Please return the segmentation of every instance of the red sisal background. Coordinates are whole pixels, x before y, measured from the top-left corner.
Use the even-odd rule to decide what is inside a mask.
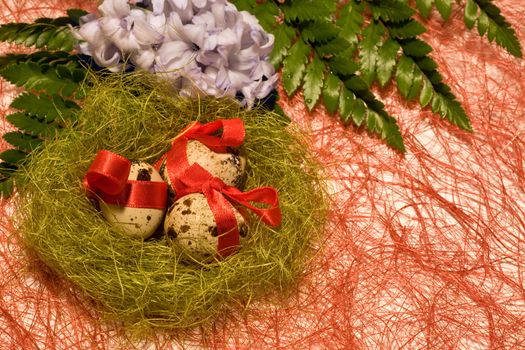
[[[456,7],[450,21],[444,25],[435,11],[427,22],[429,31],[424,38],[435,48],[432,56],[439,64],[441,71],[472,119],[474,133],[461,132],[415,104],[402,101],[393,87],[379,92],[389,111],[397,117],[407,146],[405,157],[395,153],[381,142],[351,128],[345,128],[321,108],[307,114],[300,96],[282,100],[282,107],[312,140],[312,149],[326,168],[333,199],[330,225],[326,233],[325,248],[293,297],[276,306],[263,303],[247,315],[229,318],[217,323],[213,332],[163,336],[147,341],[132,340],[101,320],[86,301],[21,250],[9,224],[11,205],[5,202],[0,210],[0,349],[173,349],[189,347],[192,343],[218,349],[525,349],[525,61],[516,59],[463,27],[461,7]],[[43,15],[56,16],[72,6],[94,10],[95,1],[5,1],[0,1],[0,22],[29,21]],[[521,42],[525,44],[525,3],[517,0],[496,0],[497,4],[516,29]],[[16,90],[2,81],[0,107],[3,116]],[[10,130],[10,126],[0,120],[0,131]],[[0,143],[0,150],[8,146]]]

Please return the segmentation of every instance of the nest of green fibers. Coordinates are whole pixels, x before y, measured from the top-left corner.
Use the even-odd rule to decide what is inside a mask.
[[[57,140],[45,144],[33,157],[23,171],[23,182],[20,187],[17,212],[21,233],[26,246],[60,276],[70,281],[95,301],[105,316],[138,330],[154,328],[185,329],[208,324],[229,313],[248,311],[251,303],[265,296],[290,293],[306,270],[324,227],[326,216],[325,197],[318,167],[306,150],[304,140],[276,113],[260,109],[245,111],[234,101],[226,99],[182,99],[164,84],[147,75],[130,75],[94,81],[89,91],[75,128],[65,129]],[[251,223],[251,237],[237,254],[214,264],[202,265],[183,263],[167,238],[161,235],[145,240],[128,237],[106,221],[88,199],[82,186],[82,179],[98,151],[104,149],[120,154],[130,159],[154,162],[169,149],[171,140],[189,123],[195,120],[205,122],[230,118],[243,118],[246,130],[245,150],[248,158],[247,190],[262,186],[272,186],[278,189],[283,218],[281,227],[275,228],[256,222]]]

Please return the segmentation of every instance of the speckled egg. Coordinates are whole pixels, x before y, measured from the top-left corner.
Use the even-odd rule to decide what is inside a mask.
[[[186,151],[189,165],[197,163],[215,177],[220,178],[226,185],[235,187],[242,189],[245,181],[246,161],[245,155],[237,149],[231,148],[225,153],[218,153],[211,150],[206,146],[200,142],[195,140],[189,140],[186,147]],[[171,182],[168,175],[165,160],[160,167],[160,173],[164,180],[171,186]],[[170,195],[173,196],[172,192]]]
[[[212,261],[218,252],[218,231],[213,214],[204,195],[200,193],[193,193],[185,196],[176,201],[169,209],[164,222],[164,230],[169,239],[171,239],[177,248],[182,250],[188,258],[203,262]],[[234,210],[236,219],[238,224],[240,237],[240,245],[246,239],[248,232],[248,227],[242,215],[235,208]]]
[[[143,238],[147,238],[153,234],[162,223],[165,210],[163,209],[137,208],[113,205],[100,203],[100,207],[103,215],[107,220],[123,229],[125,233],[132,237]],[[145,162],[139,161],[133,161],[131,167],[128,180],[147,181],[162,182],[164,181],[158,172],[152,166]]]

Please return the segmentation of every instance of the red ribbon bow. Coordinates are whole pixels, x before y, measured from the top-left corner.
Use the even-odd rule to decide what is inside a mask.
[[[226,185],[221,179],[214,177],[207,171],[198,164],[193,164],[184,171],[179,180],[184,186],[180,193],[177,194],[179,198],[185,195],[193,193],[203,193],[205,196],[212,212],[218,229],[218,248],[219,256],[224,258],[235,253],[239,246],[240,238],[237,221],[234,213],[234,209],[231,202],[241,205],[249,209],[258,216],[259,216],[264,223],[274,227],[281,225],[282,215],[279,206],[278,193],[274,188],[268,187],[263,187],[244,192],[234,187]],[[259,203],[267,205],[267,208],[258,208],[249,203]]]
[[[131,164],[129,160],[121,156],[106,150],[101,150],[97,154],[86,175],[83,182],[86,189],[94,196],[101,199],[108,204],[130,207],[140,208],[165,209],[167,201],[167,184],[164,182],[142,181],[128,180]]]
[[[238,147],[244,142],[245,132],[243,121],[238,118],[233,119],[219,120],[205,124],[194,122],[188,126],[173,140],[171,149],[156,163],[155,167],[159,169],[163,161],[166,160],[166,168],[169,180],[176,194],[176,199],[180,198],[179,192],[184,191],[184,186],[180,181],[179,177],[190,167],[187,156],[186,147],[189,140],[196,140],[202,143],[215,152],[226,152],[228,147]],[[222,130],[220,136],[216,135]]]

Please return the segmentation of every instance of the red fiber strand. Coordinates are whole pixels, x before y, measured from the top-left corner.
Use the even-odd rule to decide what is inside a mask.
[[[435,11],[427,22],[429,31],[424,37],[434,48],[433,56],[446,80],[471,117],[475,132],[469,133],[455,128],[431,113],[399,98],[393,86],[378,93],[390,112],[397,117],[406,143],[407,153],[403,157],[364,132],[344,127],[321,107],[307,114],[300,96],[282,99],[282,107],[312,140],[312,150],[324,166],[333,204],[323,247],[298,289],[291,297],[274,304],[259,300],[246,315],[233,315],[217,322],[212,331],[180,335],[161,335],[148,341],[129,339],[119,328],[104,321],[78,292],[24,252],[10,223],[12,206],[7,202],[0,208],[0,349],[146,349],[183,349],[198,344],[217,349],[525,349],[525,166],[525,61],[514,58],[485,39],[464,29],[462,9],[455,7],[450,22],[444,24]],[[0,22],[32,20],[42,15],[54,16],[71,7],[95,8],[95,1],[5,1],[0,1]],[[516,30],[521,42],[525,44],[525,3],[513,0],[495,1]],[[16,90],[6,83],[1,83],[0,112],[5,115]],[[12,127],[0,121],[0,130],[7,131]]]

